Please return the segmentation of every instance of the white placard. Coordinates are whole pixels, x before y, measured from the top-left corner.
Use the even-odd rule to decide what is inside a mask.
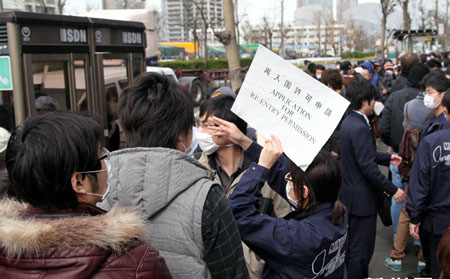
[[[303,170],[305,171],[309,165],[329,138],[349,105],[347,100],[326,86],[264,47],[260,45],[233,106],[232,111],[247,122],[251,126],[268,138],[273,134],[280,138],[285,154]]]

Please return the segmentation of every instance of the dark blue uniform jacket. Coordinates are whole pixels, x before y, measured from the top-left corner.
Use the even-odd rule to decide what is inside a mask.
[[[438,117],[434,116],[426,123],[425,123],[423,128],[422,131],[422,138],[436,131],[442,130],[445,129],[450,128],[450,124],[444,112],[442,112]]]
[[[288,172],[288,159],[282,156],[270,170],[256,164],[262,147],[254,143],[245,153],[253,162],[236,187],[230,198],[230,203],[243,241],[260,257],[266,262],[263,273],[263,278],[346,278],[344,273],[345,266],[344,262],[346,253],[348,220],[347,215],[344,223],[339,226],[333,226],[331,219],[333,204],[329,203],[320,205],[308,211],[294,211],[282,219],[260,214],[258,210],[262,197],[260,191],[266,179],[273,190],[274,190],[286,199],[284,175]]]
[[[391,154],[377,152],[375,140],[369,127],[363,116],[355,112],[351,112],[344,121],[341,127],[341,163],[343,174],[343,183],[341,193],[341,199],[348,209],[350,215],[361,216],[369,216],[376,215],[382,203],[383,194],[390,196],[394,195],[398,189],[380,171],[378,164],[388,166],[390,162]]]
[[[434,234],[442,234],[444,230],[450,226],[450,128],[436,131],[422,139],[413,164],[408,192],[406,208],[413,224],[423,223],[421,225],[425,230]]]

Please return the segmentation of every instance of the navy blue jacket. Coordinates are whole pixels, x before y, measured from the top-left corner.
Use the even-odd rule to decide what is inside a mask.
[[[347,117],[344,121],[341,127],[341,163],[343,174],[343,183],[341,193],[341,199],[348,209],[350,215],[361,216],[369,216],[376,215],[382,203],[383,194],[390,196],[394,195],[397,191],[397,187],[393,185],[379,169],[378,164],[388,166],[391,158],[391,154],[377,152],[375,140],[371,131],[364,117],[353,111]]]
[[[262,198],[260,191],[266,180],[273,189],[286,199],[284,175],[289,171],[287,158],[283,155],[275,164],[270,171],[254,162],[243,176],[229,199],[242,239],[255,253],[266,262],[263,273],[263,278],[324,278],[328,274],[327,278],[345,278],[344,272],[345,266],[344,262],[347,243],[347,234],[348,220],[347,215],[344,223],[339,226],[333,226],[331,219],[333,205],[329,203],[320,205],[310,210],[304,211],[294,211],[282,219],[259,214],[258,206]],[[258,160],[261,147],[254,143],[245,153],[253,161]]]
[[[437,116],[433,116],[428,122],[424,124],[424,126],[422,130],[422,138],[423,138],[432,133],[436,131],[442,130],[445,129],[450,128],[450,124],[444,112],[441,113],[441,114]]]
[[[420,222],[425,230],[434,234],[442,234],[444,230],[450,226],[450,129],[446,129],[436,131],[422,139],[417,152],[413,165],[410,178],[406,208],[411,218],[411,223],[416,224]]]

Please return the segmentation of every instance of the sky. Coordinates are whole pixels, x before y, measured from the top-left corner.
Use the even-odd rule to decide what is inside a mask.
[[[238,6],[241,17],[247,17],[252,24],[259,24],[264,15],[278,23],[281,17],[281,0],[238,0]],[[69,0],[66,9],[67,12],[72,15],[79,15],[86,11],[88,6],[96,8],[100,8],[101,4],[101,0]],[[284,15],[286,24],[294,21],[294,13],[297,4],[297,0],[284,0],[285,4],[285,10]],[[380,0],[359,0],[358,3],[378,3]],[[154,6],[160,6],[160,0],[150,0]]]

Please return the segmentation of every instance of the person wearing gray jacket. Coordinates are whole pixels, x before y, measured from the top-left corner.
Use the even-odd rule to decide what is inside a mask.
[[[404,119],[402,124],[404,129],[408,128],[407,127],[406,118],[406,113],[408,113],[410,124],[411,127],[419,129],[422,129],[427,120],[431,118],[430,116],[434,111],[424,106],[424,94],[422,90],[416,97],[405,104],[404,109],[403,116],[404,114]]]
[[[244,259],[240,236],[232,213],[222,187],[214,181],[212,173],[192,157],[187,155],[191,151],[192,127],[194,123],[193,106],[191,97],[180,85],[157,73],[143,73],[123,91],[119,101],[119,118],[126,136],[128,148],[111,153],[111,175],[108,179],[110,193],[101,206],[107,210],[114,204],[135,207],[149,220],[149,232],[146,239],[156,247],[164,258],[174,278],[249,278]]]

